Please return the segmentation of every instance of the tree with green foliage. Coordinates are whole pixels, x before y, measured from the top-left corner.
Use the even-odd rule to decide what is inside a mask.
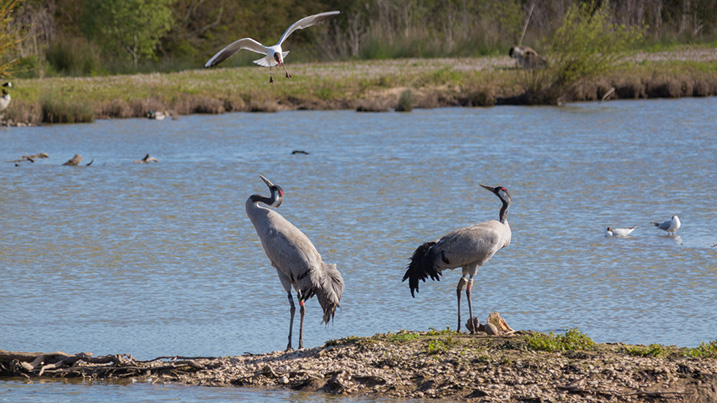
[[[16,28],[11,25],[12,20],[11,16],[12,12],[19,2],[19,0],[0,0],[0,77],[4,78],[10,75],[12,67],[16,64],[17,60],[9,54],[15,49],[19,39],[19,33]]]
[[[172,7],[174,0],[85,0],[83,14],[83,31],[86,36],[102,44],[107,52],[124,51],[128,53],[135,66],[141,58],[154,58],[157,46],[161,38],[171,29],[173,21]]]
[[[547,54],[550,65],[544,69],[530,71],[526,73],[529,102],[556,104],[562,103],[572,87],[580,82],[608,72],[625,53],[636,45],[642,38],[646,27],[641,24],[634,25],[630,28],[610,22],[610,10],[606,4],[588,2],[572,4],[567,11],[560,26],[549,41]]]

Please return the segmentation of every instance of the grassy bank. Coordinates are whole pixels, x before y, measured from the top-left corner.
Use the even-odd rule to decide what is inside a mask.
[[[13,102],[5,112],[5,121],[33,124],[92,121],[96,119],[142,117],[149,111],[166,111],[176,115],[241,111],[272,111],[302,109],[335,109],[386,110],[396,108],[403,93],[401,109],[426,108],[445,106],[490,106],[498,104],[523,104],[527,102],[526,91],[533,73],[516,68],[513,59],[503,56],[456,59],[412,59],[288,65],[293,78],[287,79],[275,68],[275,84],[269,84],[269,69],[254,66],[206,70],[202,69],[173,73],[81,78],[55,78],[14,80]],[[615,90],[611,97],[621,99],[704,96],[717,95],[717,52],[713,48],[639,55],[625,61],[610,74],[585,82],[574,88],[568,98],[574,101],[599,100],[614,86]]]

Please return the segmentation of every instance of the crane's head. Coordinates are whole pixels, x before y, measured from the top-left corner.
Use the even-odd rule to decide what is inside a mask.
[[[480,186],[489,191],[493,193],[500,198],[503,202],[503,203],[508,205],[512,202],[512,198],[508,192],[507,188],[500,186],[493,187],[484,185],[481,184]]]
[[[283,189],[279,186],[274,184],[270,181],[261,175],[260,176],[261,178],[269,188],[271,195],[270,202],[266,204],[272,207],[277,208],[282,204],[284,194]]]
[[[283,63],[283,60],[281,52],[274,52],[273,56],[276,61],[280,67]]]

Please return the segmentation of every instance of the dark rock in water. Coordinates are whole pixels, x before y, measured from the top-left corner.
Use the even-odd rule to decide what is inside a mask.
[[[75,156],[71,159],[64,163],[63,165],[70,166],[76,166],[80,164],[82,160],[82,158],[79,154],[75,154]]]
[[[309,155],[309,153],[305,151],[301,150],[294,150],[293,152],[292,150],[292,155],[296,154],[300,154]]]

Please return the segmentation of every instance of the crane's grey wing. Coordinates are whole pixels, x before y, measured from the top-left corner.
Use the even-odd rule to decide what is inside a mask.
[[[297,30],[306,28],[317,24],[335,15],[340,14],[340,11],[330,11],[305,17],[297,21],[290,26],[283,34],[277,44],[277,45],[281,45],[293,32]]]
[[[321,256],[313,244],[305,234],[287,220],[277,214],[271,214],[270,225],[265,235],[260,237],[266,253],[273,265],[279,269],[294,282],[301,282],[307,275],[311,267],[317,266],[321,260]]]
[[[439,240],[435,247],[439,254],[437,265],[447,268],[454,268],[463,266],[474,263],[481,265],[488,261],[497,251],[506,246],[509,241],[507,238],[507,230],[506,226],[495,220],[486,222],[459,229],[446,235]]]
[[[217,65],[240,50],[243,49],[249,50],[261,54],[266,55],[266,47],[251,38],[242,38],[230,44],[216,54],[205,64],[205,68],[213,67]]]

